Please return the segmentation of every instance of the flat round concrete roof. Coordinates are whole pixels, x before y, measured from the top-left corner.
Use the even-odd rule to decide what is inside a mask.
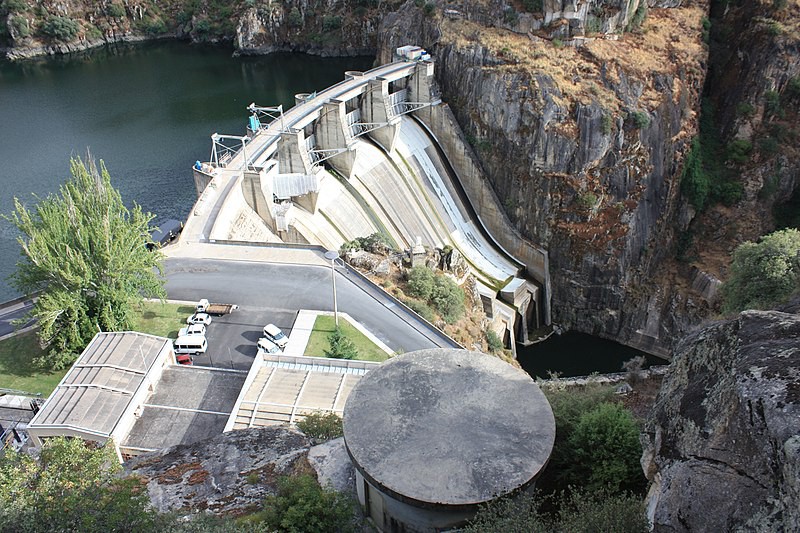
[[[344,432],[346,447],[357,468],[366,479],[381,490],[406,503],[426,507],[449,506],[469,506],[484,502],[528,484],[546,464],[554,444],[555,424],[551,408],[545,396],[528,374],[492,356],[464,350],[428,349],[397,356],[365,375],[351,392],[344,410]]]

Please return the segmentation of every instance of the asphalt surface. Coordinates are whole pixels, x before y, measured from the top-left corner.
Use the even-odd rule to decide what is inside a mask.
[[[191,301],[207,298],[210,302],[233,303],[239,305],[239,309],[230,314],[213,318],[206,334],[209,346],[206,354],[195,357],[195,364],[238,370],[249,370],[257,351],[256,344],[264,325],[272,322],[289,335],[299,309],[333,311],[333,301],[330,268],[312,265],[295,265],[201,259],[174,258],[165,260],[166,289],[169,299]],[[363,325],[393,350],[406,352],[443,345],[440,340],[431,338],[413,319],[387,299],[365,291],[343,274],[346,270],[340,266],[337,272],[337,291],[338,311],[347,313]]]
[[[25,304],[21,304],[13,306],[11,308],[0,310],[0,338],[13,332],[18,328],[12,324],[13,322],[22,318],[29,311],[32,304],[30,301],[26,301]],[[19,329],[30,325],[30,323],[19,327]]]

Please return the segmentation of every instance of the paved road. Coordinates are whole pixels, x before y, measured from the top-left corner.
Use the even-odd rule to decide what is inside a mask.
[[[288,333],[299,309],[333,311],[332,292],[329,266],[269,264],[255,262],[176,258],[165,261],[166,289],[170,299],[194,301],[204,298],[218,302],[237,303],[241,308],[229,315],[214,318],[208,330],[209,352],[195,359],[196,364],[241,370],[248,369],[256,352],[255,344],[265,323],[272,322]],[[347,313],[362,324],[393,350],[410,351],[439,346],[392,311],[393,304],[372,297],[337,271],[338,310]]]
[[[27,301],[23,304],[15,305],[7,309],[0,310],[0,338],[12,333],[17,329],[12,323],[12,322],[24,317],[24,316],[30,309],[33,303]]]

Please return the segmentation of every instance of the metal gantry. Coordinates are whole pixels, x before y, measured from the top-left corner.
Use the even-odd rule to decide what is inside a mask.
[[[215,133],[211,136],[212,142],[211,162],[217,167],[226,167],[230,162],[238,151],[237,149],[226,145],[223,141],[239,141],[241,144],[241,149],[243,154],[244,162],[242,169],[247,169],[249,163],[246,151],[246,146],[250,139],[246,136],[223,135]]]

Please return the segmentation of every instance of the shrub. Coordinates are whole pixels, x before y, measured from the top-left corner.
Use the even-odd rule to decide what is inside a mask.
[[[685,160],[683,170],[681,176],[681,191],[687,198],[692,206],[694,206],[699,212],[705,207],[708,197],[710,188],[709,177],[703,167],[700,142],[699,136],[692,141],[691,149]]]
[[[638,128],[643,128],[649,125],[650,121],[650,117],[646,112],[640,111],[634,111],[631,115],[634,125]]]
[[[408,299],[403,301],[410,309],[429,322],[433,322],[436,320],[435,313],[428,304],[424,302],[419,300]]]
[[[795,76],[789,81],[787,85],[786,92],[787,96],[794,98],[800,97],[800,76]]]
[[[408,274],[408,293],[413,297],[428,301],[433,291],[435,274],[430,268],[423,266],[412,267]]]
[[[293,6],[288,16],[288,23],[290,27],[300,27],[303,22],[303,18],[301,13],[297,6]]]
[[[580,416],[566,443],[572,454],[572,461],[566,474],[591,491],[599,491],[608,488],[613,492],[643,489],[645,480],[639,460],[642,452],[639,436],[639,428],[631,413],[621,405],[613,403],[602,403]]]
[[[755,112],[755,107],[747,102],[739,102],[736,107],[736,111],[738,115],[749,118],[753,116]]]
[[[598,198],[594,193],[590,192],[585,192],[578,195],[576,201],[579,207],[584,210],[589,210],[593,208],[597,204]]]
[[[119,19],[126,17],[126,11],[124,7],[118,4],[114,3],[108,6],[107,11],[108,16]]]
[[[773,90],[769,90],[764,93],[765,103],[765,111],[768,116],[776,116],[781,117],[783,116],[783,112],[781,104],[780,94],[776,91]]]
[[[78,22],[72,18],[60,16],[50,16],[45,22],[42,27],[42,33],[47,36],[56,40],[63,41],[69,41],[75,38],[80,30],[80,26]]]
[[[737,139],[728,144],[727,151],[727,159],[740,164],[745,162],[749,159],[749,155],[752,150],[752,145],[749,141],[741,139]]]
[[[140,23],[140,27],[147,33],[151,35],[158,35],[163,34],[167,32],[167,27],[165,22],[160,18],[149,18],[143,19]]]
[[[596,16],[588,15],[586,22],[586,27],[585,29],[587,33],[598,33],[602,31],[602,20]]]
[[[10,24],[13,29],[18,37],[23,38],[30,36],[30,28],[28,22],[26,18],[22,16],[15,16],[10,17]]]
[[[29,6],[25,0],[5,0],[4,4],[6,11],[10,13],[18,13],[27,11]]]
[[[430,300],[433,306],[447,323],[452,324],[461,318],[465,314],[464,294],[460,287],[449,277],[443,275],[439,275],[434,278],[434,285],[431,293]]]
[[[800,287],[800,231],[790,228],[764,236],[758,243],[746,242],[737,247],[733,254],[729,280],[722,285],[723,309],[726,313],[748,309],[767,309],[785,300]]]
[[[333,16],[325,15],[323,18],[323,31],[328,32],[336,30],[342,27],[342,17],[337,15],[338,16]]]
[[[490,329],[486,329],[485,334],[489,351],[493,353],[499,352],[503,350],[504,346],[502,341],[498,334],[494,331]]]
[[[779,144],[778,140],[771,136],[767,136],[759,141],[759,148],[765,155],[770,156],[774,155],[778,152],[779,148]]]
[[[343,436],[343,428],[342,419],[334,412],[308,414],[304,419],[297,423],[297,427],[308,436],[322,441],[326,441]]]
[[[437,5],[433,2],[427,2],[424,6],[423,10],[425,15],[428,16],[432,15],[435,11]]]
[[[712,189],[712,194],[714,199],[728,206],[734,205],[741,200],[744,190],[741,182],[730,180],[722,182],[715,183]]]
[[[357,349],[354,342],[343,334],[338,325],[328,337],[329,349],[324,351],[325,357],[340,359],[354,359],[358,354]]]
[[[353,504],[349,497],[332,489],[320,487],[314,478],[308,475],[279,478],[277,495],[268,496],[265,501],[264,510],[253,517],[254,521],[261,521],[272,531],[286,531],[296,533],[315,533],[324,531],[343,532],[353,530]]]
[[[523,6],[527,12],[534,13],[541,13],[543,9],[543,0],[522,0]]]
[[[640,28],[644,22],[647,16],[648,10],[647,1],[644,0],[640,0],[639,6],[633,16],[629,20],[629,22],[625,29],[627,32],[634,31]]]
[[[601,118],[601,132],[605,135],[609,135],[612,130],[612,123],[613,121],[611,115],[605,112],[604,112]]]

